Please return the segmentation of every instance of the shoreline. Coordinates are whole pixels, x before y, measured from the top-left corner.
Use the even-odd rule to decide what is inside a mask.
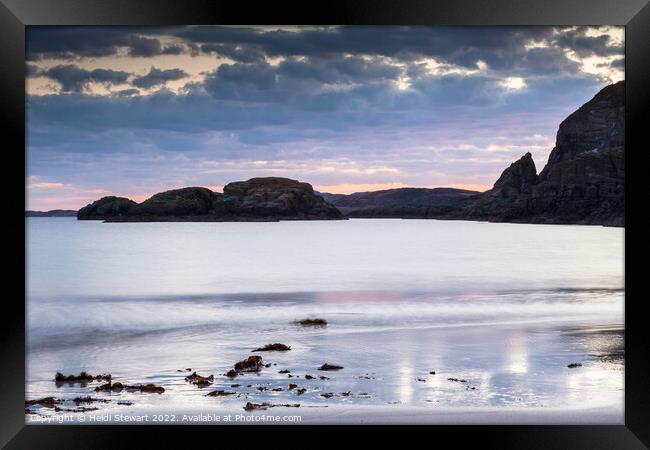
[[[314,424],[333,425],[367,424],[372,425],[428,424],[444,425],[624,425],[624,407],[622,403],[594,407],[556,408],[487,408],[483,407],[467,408],[415,406],[399,406],[330,405],[326,407],[274,408],[266,410],[249,412],[240,407],[219,408],[218,406],[208,409],[187,407],[172,411],[161,408],[135,408],[107,413],[85,413],[67,414],[65,419],[55,415],[49,419],[27,416],[26,423],[38,425],[56,425],[61,423],[85,425],[110,424],[131,425],[153,424],[166,425],[232,425],[267,424],[310,425]],[[231,421],[225,418],[230,415]]]

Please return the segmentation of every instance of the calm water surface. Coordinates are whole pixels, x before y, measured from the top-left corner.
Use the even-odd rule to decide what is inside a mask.
[[[303,406],[366,405],[540,407],[601,407],[611,411],[612,423],[622,420],[623,390],[622,350],[623,304],[623,228],[506,224],[424,220],[367,220],[255,223],[148,223],[108,224],[64,218],[28,218],[27,223],[28,352],[27,398],[50,395],[65,398],[89,394],[89,386],[54,386],[53,373],[108,372],[129,383],[153,382],[167,387],[165,394],[99,394],[134,402],[134,407],[170,410],[185,408],[240,408],[245,401],[300,402]],[[233,382],[221,375],[237,361],[250,354],[251,349],[274,341],[291,345],[292,351],[263,355],[273,366]],[[215,385],[202,391],[186,383],[180,370],[188,367],[216,376]],[[326,328],[303,329],[290,322],[309,316],[325,317],[330,323]],[[286,387],[290,381],[308,389],[304,394],[260,391],[256,387]],[[236,382],[240,397],[215,398],[202,395],[215,388],[228,390]],[[325,362],[339,363],[343,371],[323,374],[315,369]],[[101,408],[129,408],[112,402]],[[567,369],[570,362],[582,362],[581,368]],[[295,378],[277,372],[287,368]],[[326,400],[321,393],[339,394]],[[306,373],[317,379],[305,380]]]

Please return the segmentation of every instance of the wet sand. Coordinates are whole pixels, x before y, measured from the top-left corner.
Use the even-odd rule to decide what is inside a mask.
[[[84,354],[95,363],[108,359],[105,352],[110,352],[114,370],[107,366],[90,373],[111,372],[114,380],[130,384],[153,383],[166,389],[162,394],[123,391],[115,392],[95,392],[102,381],[93,381],[86,384],[54,383],[52,374],[29,384],[28,399],[53,396],[64,401],[54,407],[30,405],[26,418],[31,423],[211,423],[333,423],[596,424],[623,424],[623,327],[615,324],[511,324],[367,329],[355,331],[330,324],[326,327],[302,327],[288,324],[285,330],[272,329],[240,340],[238,344],[229,346],[205,331],[181,338],[168,335],[159,349],[151,343],[161,336],[151,335],[111,345],[111,349],[80,349],[76,372],[71,366],[69,350],[49,351],[50,359],[43,365],[53,367],[67,357],[67,372],[75,373],[88,368],[83,362]],[[235,379],[224,376],[234,363],[253,354],[261,355],[266,366],[257,373],[241,373]],[[291,346],[291,351],[250,353],[258,346],[281,341]],[[213,383],[202,388],[184,379],[195,371],[202,376],[214,375]],[[324,363],[340,364],[344,369],[332,371],[317,370]],[[102,401],[76,404],[71,400],[86,395]],[[269,406],[262,410],[244,411],[247,402]],[[206,394],[220,390],[234,394],[213,397]],[[150,350],[149,358],[143,358],[143,348]],[[79,411],[80,407],[98,408],[91,411]],[[569,368],[574,362],[581,366]]]

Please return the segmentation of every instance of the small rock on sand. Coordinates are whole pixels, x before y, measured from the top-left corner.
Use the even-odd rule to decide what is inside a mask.
[[[450,381],[458,382],[462,383],[466,383],[468,381],[464,379],[460,379],[451,377],[447,379]]]
[[[260,371],[263,365],[262,357],[257,355],[248,357],[244,360],[238,362],[234,365],[234,369],[238,372],[255,372]]]
[[[320,370],[325,371],[340,370],[344,368],[343,366],[342,366],[326,363],[324,364],[317,369]]]
[[[257,410],[264,410],[271,406],[270,404],[265,402],[260,404],[250,403],[252,402],[247,402],[244,408],[246,411]]]
[[[54,397],[46,397],[42,398],[33,400],[27,400],[25,401],[25,405],[42,405],[49,406],[61,403],[61,400],[58,399]]]
[[[214,377],[212,374],[208,376],[202,376],[196,373],[198,372],[194,372],[190,375],[185,377],[185,381],[187,381],[198,386],[200,388],[209,386],[214,382]]]
[[[567,366],[569,368],[573,368],[582,367],[582,364],[580,363],[572,363]]]
[[[324,319],[318,318],[306,318],[306,319],[295,321],[294,323],[305,326],[312,326],[314,325],[319,326],[323,326],[327,325],[328,322]]]
[[[237,394],[234,392],[230,392],[222,390],[218,390],[207,393],[207,396],[214,396],[212,397],[225,396],[233,395]]]
[[[152,393],[156,393],[160,394],[164,392],[166,390],[162,387],[161,386],[157,386],[154,384],[148,383],[150,384],[140,385],[138,387],[141,392]]]
[[[281,343],[276,343],[272,344],[268,344],[263,347],[260,347],[254,350],[252,351],[254,352],[269,351],[287,351],[291,350],[291,347]]]

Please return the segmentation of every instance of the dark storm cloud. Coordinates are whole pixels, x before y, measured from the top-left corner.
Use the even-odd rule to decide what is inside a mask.
[[[143,76],[134,78],[132,81],[133,85],[140,88],[150,88],[156,86],[165,84],[166,82],[184,78],[188,76],[186,72],[180,69],[175,69],[163,70],[152,67],[149,72],[149,73]]]
[[[241,45],[217,43],[212,43],[208,44],[202,44],[199,49],[204,53],[215,54],[230,58],[237,62],[248,63],[252,63],[265,62],[266,58],[265,54],[261,49],[249,46],[243,47]]]
[[[621,59],[615,59],[610,65],[611,68],[625,69],[625,59],[623,58],[619,58]]]
[[[539,40],[551,36],[552,30],[548,27],[466,27],[385,27],[351,26],[353,27],[313,28],[304,29],[299,32],[281,30],[265,31],[248,28],[214,27],[192,27],[176,30],[174,35],[195,43],[212,44],[223,46],[242,46],[259,49],[269,56],[294,56],[329,57],[333,55],[352,54],[372,54],[404,59],[411,59],[415,56],[439,57],[469,67],[475,67],[477,52],[483,52],[483,58],[494,52],[495,56],[507,54],[522,47],[525,41],[533,39]]]
[[[577,27],[579,28],[564,31],[552,40],[552,42],[562,48],[567,48],[573,50],[579,57],[588,57],[593,55],[600,56],[606,56],[622,54],[624,50],[623,46],[619,45],[610,45],[610,39],[608,35],[592,36],[586,36],[586,27]]]
[[[145,37],[133,36],[129,43],[129,54],[132,56],[149,57],[161,54],[162,52],[162,45],[158,39],[146,38]]]
[[[128,72],[103,69],[86,70],[74,65],[71,64],[67,65],[59,65],[39,72],[39,75],[50,78],[60,83],[63,92],[81,92],[88,83],[95,82],[110,84],[118,84],[125,83],[130,75]]]
[[[441,58],[466,67],[473,67],[478,57],[495,66],[503,64],[513,57],[524,53],[523,46],[528,41],[553,40],[559,45],[574,48],[582,56],[587,54],[606,55],[619,51],[619,47],[609,46],[607,36],[591,37],[585,36],[585,27],[563,31],[556,36],[551,27],[382,27],[360,26],[316,28],[304,28],[299,31],[274,30],[243,27],[198,26],[194,27],[170,28],[48,27],[33,27],[28,29],[28,58],[100,56],[114,55],[124,46],[132,56],[149,56],[186,52],[196,55],[198,50],[223,55],[240,62],[255,62],[266,56],[308,56],[312,57],[362,53],[386,56],[401,59],[411,59],[416,55]],[[170,35],[184,40],[184,45],[174,44],[163,46],[159,39],[159,35]]]
[[[39,27],[28,27],[26,37],[27,59],[32,60],[47,58],[75,59],[82,57],[100,57],[116,55],[121,48],[126,48],[130,55],[143,57],[156,55],[175,50],[174,46],[164,47],[156,37],[148,37],[142,36],[142,32],[152,33],[153,29],[146,29],[118,27],[55,27],[51,26]]]
[[[317,183],[394,182],[421,185],[441,183],[435,174],[444,172],[446,182],[492,182],[506,165],[530,150],[541,164],[551,147],[559,122],[604,86],[607,72],[623,66],[623,52],[606,38],[586,36],[585,29],[554,29],[550,27],[433,28],[421,27],[359,27],[303,28],[299,32],[239,27],[193,27],[185,28],[28,28],[28,77],[45,76],[62,84],[62,93],[55,92],[49,83],[33,78],[27,101],[30,174],[61,183],[112,189],[115,193],[150,192],[159,180],[173,180],[174,185],[193,184],[217,185],[244,177],[277,174]],[[590,62],[590,68],[603,73],[585,73],[580,61],[572,61],[566,49],[574,49],[576,55],[620,55],[619,59]],[[112,60],[86,61],[87,57],[107,56],[119,54],[119,65],[139,75],[111,69]],[[120,91],[84,89],[93,82],[119,86]],[[174,80],[188,79],[182,89],[153,89]],[[43,60],[54,56],[71,59],[65,64]],[[159,55],[192,55],[199,59],[164,57]],[[359,171],[339,171],[346,163]],[[130,191],[134,179],[143,186]],[[361,169],[379,167],[376,174]]]

